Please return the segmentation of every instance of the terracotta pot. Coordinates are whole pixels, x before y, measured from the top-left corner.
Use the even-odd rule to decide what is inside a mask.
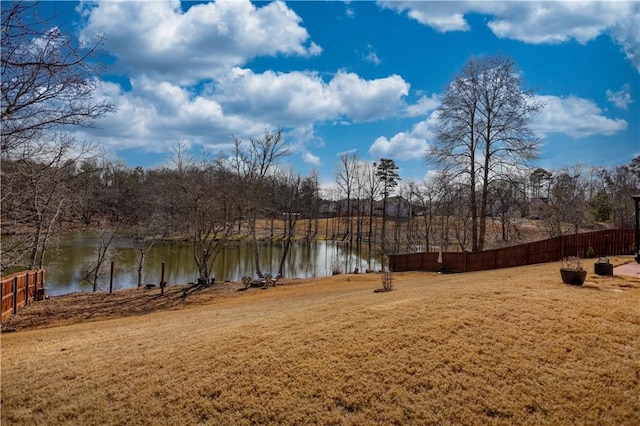
[[[585,271],[570,270],[564,269],[560,269],[560,271],[563,283],[568,284],[581,286],[583,284],[586,278],[587,272]]]

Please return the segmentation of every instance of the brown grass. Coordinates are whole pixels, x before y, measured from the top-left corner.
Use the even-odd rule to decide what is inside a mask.
[[[639,382],[640,280],[629,277],[598,277],[590,273],[583,288],[561,284],[558,263],[456,275],[421,273],[394,274],[394,291],[374,294],[380,283],[380,274],[340,275],[323,279],[299,281],[266,290],[252,289],[245,292],[204,290],[179,303],[158,306],[159,311],[105,320],[89,315],[90,306],[60,321],[68,325],[2,334],[2,424],[345,424],[638,424],[640,420]],[[128,299],[156,297],[159,290],[131,291]],[[18,320],[12,324],[17,330],[48,325],[44,323],[21,326]],[[120,304],[126,312],[127,301]]]

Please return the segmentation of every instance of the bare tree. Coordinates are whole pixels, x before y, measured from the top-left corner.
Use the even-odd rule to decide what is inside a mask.
[[[420,227],[416,227],[415,231],[423,247],[423,251],[430,251],[437,238],[436,231],[437,228],[436,223],[438,219],[442,220],[441,213],[445,189],[445,186],[439,174],[422,181],[414,190],[415,200],[414,208],[415,214],[420,220]]]
[[[611,203],[611,214],[614,226],[624,228],[630,228],[634,226],[634,202],[630,196],[640,193],[640,156],[638,156],[628,165],[617,166],[603,172],[603,177],[605,184],[608,197]]]
[[[97,100],[95,96],[97,81],[95,77],[99,72],[99,62],[93,60],[96,56],[103,39],[99,37],[95,44],[86,46],[73,39],[56,26],[49,25],[46,19],[39,18],[36,12],[36,3],[19,1],[2,6],[1,69],[1,138],[0,153],[5,154],[24,144],[29,144],[42,138],[43,134],[67,125],[91,126],[93,119],[114,110],[113,104],[105,100]]]
[[[154,215],[146,220],[144,226],[135,228],[135,232],[132,236],[133,244],[138,253],[138,263],[136,268],[137,276],[137,286],[140,287],[143,285],[143,273],[146,257],[150,251],[162,235],[163,232],[156,214],[152,214]]]
[[[380,194],[381,188],[381,182],[376,175],[377,169],[377,163],[362,163],[361,169],[361,173],[364,191],[364,195],[367,201],[368,213],[369,220],[368,227],[368,241],[371,242],[376,240],[375,233],[373,227],[374,219],[373,221],[375,201]]]
[[[83,46],[59,28],[38,16],[35,3],[18,1],[2,5],[2,17],[0,102],[0,155],[3,161],[2,176],[2,226],[11,228],[17,235],[8,251],[3,247],[2,268],[25,262],[28,268],[42,267],[48,243],[52,238],[74,195],[69,184],[76,174],[77,162],[94,152],[89,145],[77,143],[63,131],[66,126],[91,126],[96,118],[115,109],[109,102],[95,99],[99,61],[94,61],[101,39],[94,45]]]
[[[97,243],[92,254],[86,258],[83,267],[82,276],[82,280],[90,283],[94,292],[98,291],[98,280],[102,277],[105,270],[106,261],[111,257],[111,245],[118,232],[117,228],[112,230],[105,227],[99,230]]]
[[[266,179],[272,172],[282,158],[289,155],[283,135],[284,130],[280,128],[274,133],[266,130],[262,138],[251,138],[248,143],[244,143],[238,138],[234,136],[234,149],[224,165],[240,179],[238,191],[238,199],[242,202],[237,208],[241,217],[247,217],[254,253],[254,264],[257,276],[262,278],[263,274],[260,268],[260,262],[257,231],[257,218],[265,210],[265,206],[272,201],[265,197]]]
[[[227,169],[220,167],[220,163],[211,159],[204,152],[201,159],[197,160],[189,155],[183,143],[178,143],[174,148],[172,162],[176,175],[174,181],[177,190],[173,192],[172,197],[179,197],[180,208],[176,219],[185,225],[192,248],[192,254],[199,271],[198,286],[205,286],[210,284],[211,273],[216,257],[226,244],[235,224],[233,215],[234,209],[234,196],[229,192],[234,189]]]
[[[498,181],[494,186],[491,198],[491,209],[492,217],[498,219],[500,223],[500,239],[503,243],[507,243],[512,239],[514,234],[519,236],[519,229],[517,223],[517,218],[522,216],[522,212],[526,206],[526,201],[524,193],[523,181],[517,179],[514,175],[514,179]]]
[[[9,241],[3,240],[2,261],[2,270],[14,265],[23,265],[29,268],[42,268],[48,244],[57,231],[61,218],[68,216],[69,201],[75,198],[73,181],[77,178],[76,163],[91,151],[91,147],[77,144],[62,135],[58,137],[45,143],[32,143],[19,147],[22,154],[13,159],[4,159],[1,172],[2,194],[0,209],[5,230],[9,229],[17,235]]]
[[[448,86],[442,98],[442,104],[437,111],[438,117],[437,135],[426,158],[440,167],[450,180],[462,180],[469,188],[471,219],[472,251],[484,250],[487,210],[491,187],[496,180],[535,159],[540,141],[528,126],[529,122],[544,106],[534,100],[533,91],[522,89],[522,78],[512,59],[498,55],[476,59],[472,57]]]
[[[335,176],[337,185],[343,193],[346,199],[346,208],[347,228],[345,232],[349,235],[349,241],[353,243],[352,216],[352,198],[354,189],[356,182],[358,162],[358,156],[354,153],[344,153],[340,155],[340,161],[336,166]]]
[[[356,241],[359,248],[363,238],[363,227],[366,203],[365,204],[366,194],[366,186],[365,179],[367,163],[360,161],[357,162],[355,170],[355,189],[356,211],[356,232],[355,230]]]
[[[285,263],[295,236],[296,223],[301,214],[302,206],[302,178],[291,168],[279,174],[278,183],[278,204],[283,216],[284,228],[283,248],[277,274],[281,278],[284,274]]]
[[[571,168],[565,168],[554,177],[551,187],[548,202],[544,211],[543,222],[551,238],[566,234],[571,230],[577,234],[584,220],[587,209],[585,193],[586,183],[583,177],[581,176],[583,172],[581,166],[575,166]]]

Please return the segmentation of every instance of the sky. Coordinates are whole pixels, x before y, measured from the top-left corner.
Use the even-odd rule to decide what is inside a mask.
[[[111,158],[132,166],[152,167],[164,165],[172,148],[180,141],[197,154],[204,149],[214,154],[229,148],[234,136],[243,140],[264,135],[265,130],[283,129],[291,155],[285,160],[304,176],[316,170],[325,185],[335,180],[336,163],[342,153],[356,153],[361,160],[395,159],[401,179],[420,181],[431,172],[425,160],[425,152],[434,139],[435,110],[449,82],[471,57],[501,54],[513,58],[524,79],[525,89],[532,89],[546,108],[529,124],[542,140],[540,157],[533,165],[550,170],[577,165],[610,167],[629,163],[640,151],[640,2],[434,1],[334,1],[250,2],[246,0],[191,2],[149,0],[145,1],[42,2],[43,13],[56,12],[55,22],[83,41],[92,42],[98,34],[104,35],[105,71],[97,77],[100,83],[96,96],[112,101],[119,111],[99,119],[95,129],[73,130],[78,139],[98,143]]]

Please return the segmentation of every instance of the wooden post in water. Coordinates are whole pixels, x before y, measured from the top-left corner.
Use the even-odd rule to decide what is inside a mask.
[[[110,268],[110,279],[109,294],[112,294],[113,289],[113,285],[114,267],[114,263],[115,262],[111,261]]]
[[[161,267],[161,281],[160,283],[161,295],[164,295],[165,279],[164,281],[165,275],[165,262],[162,262]]]

